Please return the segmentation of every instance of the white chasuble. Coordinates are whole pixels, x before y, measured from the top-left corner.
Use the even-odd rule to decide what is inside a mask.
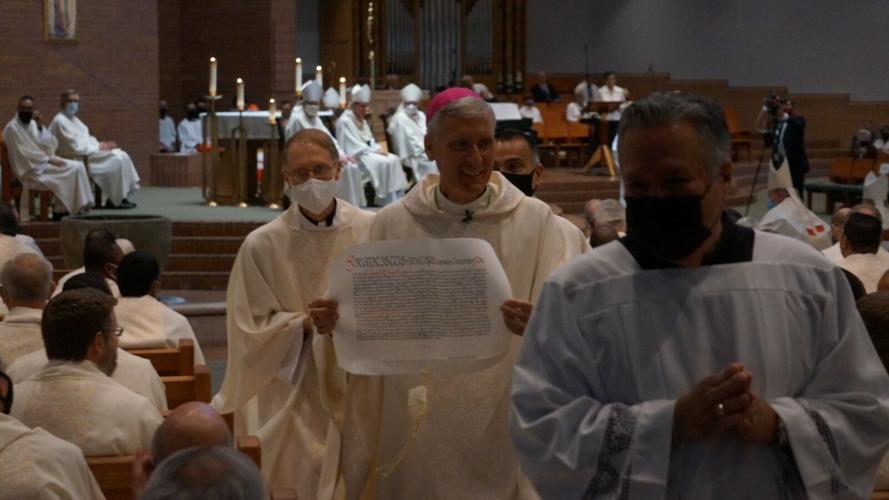
[[[507,421],[513,363],[523,338],[512,335],[508,352],[494,366],[474,373],[454,375],[350,376],[348,380],[342,460],[347,499],[532,499],[538,497],[520,471],[509,436]],[[438,187],[439,175],[430,173],[400,202],[382,209],[374,222],[371,240],[422,238],[481,238],[492,245],[507,275],[515,299],[534,302],[545,279],[567,259],[575,256],[566,246],[582,250],[565,239],[563,229],[547,204],[526,196],[497,172],[493,172],[486,191],[479,199],[466,205],[457,205],[444,198]],[[460,321],[460,311],[454,310],[454,321]]]
[[[407,181],[399,158],[393,154],[383,152],[375,140],[370,126],[366,120],[359,120],[351,110],[345,110],[336,123],[336,135],[338,143],[344,153],[354,158],[370,178],[380,203],[390,203],[398,199],[406,187]]]
[[[339,433],[324,403],[329,378],[335,400],[345,375],[336,368],[335,359],[325,354],[325,345],[332,350],[330,339],[302,331],[308,303],[325,296],[328,286],[329,268],[338,256],[349,247],[367,241],[373,214],[338,200],[332,226],[311,224],[294,204],[276,219],[250,233],[238,253],[229,282],[227,296],[228,361],[222,388],[212,401],[219,413],[234,413],[236,435],[257,434],[262,444],[263,474],[270,488],[295,488],[300,499],[330,498],[338,474]],[[333,460],[325,463],[325,454]]]
[[[524,345],[516,365],[511,420],[516,451],[542,497],[549,499],[582,498],[620,498],[632,499],[868,498],[877,466],[889,443],[889,379],[865,330],[842,272],[811,247],[781,236],[756,231],[750,245],[751,258],[695,268],[643,268],[622,241],[610,242],[573,261],[548,280],[529,324]],[[770,403],[786,426],[789,446],[749,444],[731,433],[710,440],[672,443],[674,402],[702,379],[738,361],[752,373],[752,391]]]
[[[388,126],[389,135],[393,143],[391,146],[405,165],[412,169],[416,182],[420,182],[426,174],[439,172],[435,162],[429,159],[425,151],[425,137],[427,133],[426,122],[426,114],[418,110],[414,116],[410,116],[402,107],[391,117]]]
[[[187,318],[149,295],[140,297],[120,297],[114,309],[119,325],[125,330],[119,340],[120,346],[127,349],[137,349],[167,347],[176,348],[180,339],[191,339],[194,344],[194,365],[206,365],[202,351],[191,326]]]
[[[58,155],[70,159],[77,159],[84,156],[88,158],[88,172],[93,181],[101,188],[103,196],[107,197],[113,204],[117,205],[130,194],[139,189],[139,176],[129,155],[121,149],[117,148],[107,151],[101,150],[99,141],[94,137],[90,135],[88,127],[77,117],[70,117],[60,111],[54,118],[50,126],[51,131],[58,142]]]
[[[75,445],[58,438],[40,428],[31,429],[8,415],[0,414],[0,486],[0,500],[104,500],[104,496],[87,465],[82,450]]]
[[[47,127],[40,131],[33,120],[26,126],[15,116],[6,126],[3,132],[3,137],[8,149],[10,165],[17,178],[31,190],[50,190],[58,202],[72,215],[90,207],[94,202],[89,180],[84,164],[75,160],[64,160],[65,166],[56,166],[49,163],[50,159],[55,156],[58,143]]]
[[[121,385],[103,373],[90,361],[79,362],[53,361],[29,379],[16,384],[12,416],[30,427],[39,427],[81,448],[85,456],[122,455],[132,454],[139,448],[150,450],[152,437],[163,418],[151,402]]]

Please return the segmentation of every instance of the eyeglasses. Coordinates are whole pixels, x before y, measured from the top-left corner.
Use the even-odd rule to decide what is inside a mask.
[[[289,172],[285,174],[287,177],[297,181],[300,183],[304,182],[309,179],[310,176],[316,179],[324,179],[332,177],[333,167],[329,165],[317,165],[311,169],[300,169]]]
[[[124,328],[123,327],[119,327],[114,330],[110,332],[113,336],[117,337],[121,337],[124,332]]]

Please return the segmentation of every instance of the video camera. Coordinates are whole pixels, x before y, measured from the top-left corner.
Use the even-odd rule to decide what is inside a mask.
[[[780,112],[787,104],[787,100],[783,99],[775,92],[771,92],[768,96],[763,99],[763,107],[768,113],[772,117],[776,117]]]

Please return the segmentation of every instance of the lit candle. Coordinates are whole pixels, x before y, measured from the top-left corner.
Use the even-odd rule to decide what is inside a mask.
[[[316,73],[315,78],[317,83],[323,88],[323,86],[322,65],[321,67],[320,65],[316,67]]]
[[[339,80],[339,84],[340,106],[341,108],[345,108],[347,103],[346,90],[346,78],[342,76]]]
[[[244,89],[244,81],[239,77],[236,82],[237,84],[237,98],[236,105],[238,110],[242,112],[245,108]]]
[[[269,125],[276,125],[276,102],[274,98],[269,98]]]
[[[210,66],[209,89],[209,96],[215,97],[217,93],[217,61],[215,57],[210,57]]]
[[[301,58],[295,58],[295,92],[298,96],[301,94],[302,80],[303,75],[302,74],[302,63]]]

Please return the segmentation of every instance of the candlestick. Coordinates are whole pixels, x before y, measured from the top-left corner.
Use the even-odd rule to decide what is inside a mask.
[[[217,93],[217,61],[215,57],[210,57],[210,71],[209,90],[209,94],[211,97],[215,97]]]
[[[295,58],[295,92],[298,96],[301,95],[302,81],[303,76],[302,73],[302,62],[301,58]]]
[[[237,98],[236,105],[238,110],[242,112],[245,108],[244,91],[244,81],[239,77],[236,82],[237,86]]]
[[[269,98],[269,125],[276,125],[276,102],[274,98]]]
[[[323,82],[322,65],[321,67],[320,65],[316,67],[316,73],[315,78],[317,83],[323,88]]]
[[[342,76],[339,80],[340,107],[345,108],[347,103],[346,90],[346,78]]]

